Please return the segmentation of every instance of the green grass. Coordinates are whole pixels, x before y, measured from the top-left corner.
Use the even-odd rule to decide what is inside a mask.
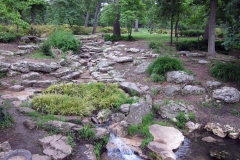
[[[32,53],[29,57],[33,59],[54,59],[57,57],[55,55],[49,56],[46,55],[40,51],[38,51],[36,50],[33,55]]]
[[[150,34],[147,29],[148,28],[139,28],[139,32],[132,32],[132,35],[134,39],[139,40],[144,40],[149,42],[154,41],[166,42],[170,42],[170,34]],[[188,40],[197,40],[197,37],[179,37],[178,40],[178,42],[180,42]],[[175,37],[173,35],[173,42],[177,42]],[[122,34],[123,36],[127,36],[127,34]]]

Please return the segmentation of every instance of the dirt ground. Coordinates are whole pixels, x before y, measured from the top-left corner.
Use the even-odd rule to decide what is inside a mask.
[[[208,122],[217,122],[221,124],[228,124],[233,127],[240,128],[240,104],[238,103],[234,104],[230,104],[222,103],[216,106],[208,107],[202,107],[199,102],[201,102],[201,98],[203,98],[207,95],[184,95],[179,94],[172,97],[166,97],[162,95],[158,95],[153,98],[156,99],[166,99],[179,100],[188,102],[193,105],[196,111],[196,115],[198,122],[204,125]],[[23,120],[30,118],[18,113],[15,108],[11,108],[10,110],[11,116],[12,114],[15,120],[14,127],[5,130],[0,131],[0,143],[5,141],[9,141],[13,149],[18,149],[22,148],[30,150],[32,153],[36,153],[41,154],[41,146],[39,146],[38,139],[48,134],[47,132],[41,130],[37,130],[31,131],[25,128],[22,124]],[[210,65],[200,64],[187,57],[179,57],[183,62],[185,68],[191,71],[195,76],[196,81],[198,81],[201,85],[206,87],[206,81],[211,80],[216,80],[215,78],[211,77],[209,73]],[[133,70],[137,67],[131,63],[126,63],[122,64],[116,64],[114,67],[122,73],[125,73],[126,81],[138,83],[149,86],[150,88],[158,83],[150,82],[147,74],[134,74]],[[130,42],[120,41],[119,44],[125,44],[127,49],[128,48],[148,49],[148,43],[144,41],[136,41]],[[14,43],[8,44],[0,43],[0,49],[3,50],[13,51],[17,51],[18,43]],[[26,57],[22,57],[18,56],[20,57],[4,59],[0,60],[5,62],[12,63],[21,60],[25,60],[38,61],[40,60],[33,60]],[[230,83],[223,83],[223,86],[231,86],[236,88],[240,91],[240,86],[236,84]],[[234,58],[239,59],[240,53],[235,51],[233,51],[230,55],[236,57]],[[20,77],[9,78],[5,78],[4,80],[10,82],[14,79],[19,79]],[[133,55],[134,58],[144,57],[139,53]],[[235,115],[231,114],[232,110],[236,110],[239,114]],[[44,59],[40,61],[49,62],[54,60]],[[122,55],[129,55],[129,53],[122,51]],[[167,82],[165,82],[160,85],[165,85],[170,84]],[[150,59],[147,59],[147,61],[153,61],[154,57]],[[211,92],[210,90],[209,96],[211,96]],[[198,58],[208,60],[204,57],[205,58]]]

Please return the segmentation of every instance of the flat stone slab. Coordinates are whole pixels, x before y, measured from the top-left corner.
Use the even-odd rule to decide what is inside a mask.
[[[194,76],[193,75],[189,75],[189,74],[183,71],[170,71],[172,72],[167,72],[167,81],[170,82],[181,83],[185,83],[187,81],[192,81],[194,80]]]
[[[117,57],[119,58],[115,58],[114,61],[118,63],[132,62],[133,61],[133,57]]]
[[[236,88],[230,87],[222,87],[222,88],[214,90],[213,93],[213,98],[225,101],[225,102],[232,103],[239,102],[240,98],[240,93]]]

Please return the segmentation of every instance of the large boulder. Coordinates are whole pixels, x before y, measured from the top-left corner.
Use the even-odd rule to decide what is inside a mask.
[[[61,160],[65,159],[72,154],[73,150],[71,146],[69,144],[68,138],[66,136],[58,135],[55,135],[51,136],[45,137],[41,139],[39,139],[39,141],[43,148],[43,153],[48,156],[55,160]]]
[[[222,87],[222,88],[214,90],[213,93],[213,98],[223,100],[225,102],[232,103],[239,102],[240,98],[240,93],[236,88],[228,87]]]
[[[142,90],[139,88],[138,87],[135,83],[129,82],[122,82],[121,84],[120,82],[120,87],[128,93],[134,96],[139,95],[143,94],[142,93]]]
[[[141,73],[145,73],[148,66],[149,66],[150,62],[144,62],[142,63],[136,67],[136,70],[135,68],[134,73],[141,74]]]
[[[172,72],[167,72],[167,81],[170,82],[181,83],[185,83],[187,81],[192,81],[194,80],[194,76],[193,75],[189,75],[189,74],[183,71],[170,71]]]
[[[94,146],[90,144],[83,144],[81,145],[77,145],[75,149],[76,153],[75,151],[74,158],[72,159],[77,160],[97,160],[96,155],[94,152]]]
[[[0,72],[7,72],[9,69],[11,65],[8,63],[0,62]]]
[[[36,80],[41,79],[41,75],[39,73],[35,72],[30,72],[30,73],[22,75],[21,78],[24,80],[28,79],[29,80]]]
[[[152,135],[154,138],[154,140],[153,141],[166,144],[168,146],[170,150],[174,150],[179,148],[184,140],[184,137],[182,133],[178,130],[172,127],[168,127],[159,125],[158,124],[154,124],[149,127],[149,131]]]
[[[200,95],[204,93],[205,93],[205,88],[191,85],[187,85],[182,89],[182,93],[185,94]]]
[[[59,78],[67,75],[75,71],[71,68],[65,67],[63,67],[58,69],[54,72],[50,74],[53,76]]]
[[[18,71],[24,73],[26,73],[30,72],[29,66],[27,61],[22,61],[14,63],[10,66],[10,70],[11,69],[15,71]]]
[[[111,116],[111,111],[108,109],[104,109],[100,111],[97,115],[98,124],[99,123],[103,123],[109,121],[109,120]]]
[[[118,63],[132,62],[133,61],[133,57],[129,56],[130,57],[125,56],[127,57],[118,57],[113,60]]]
[[[38,71],[42,72],[49,73],[52,71],[51,66],[45,63],[39,62],[40,63],[33,62],[29,62],[28,65],[29,65],[29,69],[32,71]]]
[[[0,54],[2,55],[13,56],[15,54],[13,52],[4,50],[0,50]]]
[[[151,109],[151,108],[147,102],[145,101],[139,103],[135,103],[130,106],[130,110],[129,113],[126,118],[126,121],[128,124],[135,125],[142,123],[142,118],[148,114],[150,113]]]

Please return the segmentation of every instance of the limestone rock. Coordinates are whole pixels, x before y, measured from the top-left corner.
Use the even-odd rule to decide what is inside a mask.
[[[46,88],[55,83],[57,81],[55,80],[44,80],[40,81],[34,81],[34,83],[32,83],[32,87],[35,87]],[[27,81],[26,79],[25,82]]]
[[[107,129],[105,128],[97,127],[99,128],[94,128],[95,136],[97,139],[101,139],[105,136],[109,135],[109,133]]]
[[[120,121],[124,120],[125,116],[123,113],[113,113],[111,117],[112,117],[112,121],[115,123],[120,122]]]
[[[24,80],[28,79],[29,80],[36,80],[41,79],[41,75],[39,73],[35,72],[30,72],[30,73],[22,75],[21,78]]]
[[[76,153],[74,155],[74,160],[97,160],[96,155],[94,152],[94,146],[90,144],[86,144],[82,145],[78,145],[75,150],[76,150]]]
[[[7,152],[11,151],[11,147],[8,141],[4,141],[6,142],[0,143],[0,151]]]
[[[0,72],[7,72],[9,69],[11,65],[11,64],[6,63],[2,62],[0,62]]]
[[[52,71],[51,66],[45,63],[40,62],[36,63],[37,62],[32,63],[34,62],[29,62],[28,65],[29,65],[29,69],[32,71],[38,71],[42,72],[49,73]]]
[[[20,113],[27,114],[31,112],[35,112],[36,111],[32,109],[27,107],[18,107],[17,109]]]
[[[120,110],[124,113],[128,113],[130,108],[130,104],[123,104],[120,106]]]
[[[224,130],[223,129],[220,124],[216,123],[218,124],[211,123],[207,123],[204,128],[205,129],[208,131],[210,131],[214,133],[216,135],[222,138],[226,137],[227,136],[227,132]]]
[[[43,147],[43,153],[48,156],[55,160],[62,160],[69,156],[72,152],[73,151],[72,147],[68,144],[68,138],[66,136],[58,135],[55,135],[51,136],[45,137],[41,139],[39,139],[39,141]]]
[[[191,132],[195,130],[200,128],[202,126],[200,124],[196,123],[196,124],[190,121],[189,121],[185,124],[186,128],[188,128],[189,131],[187,132]]]
[[[11,69],[15,71],[18,71],[24,73],[26,73],[30,72],[29,66],[27,61],[22,61],[14,63],[10,66],[10,70]]]
[[[176,118],[177,116],[180,112],[185,112],[186,114],[187,110],[184,106],[174,103],[170,103],[165,105],[160,106],[159,114],[163,117],[161,118]]]
[[[104,109],[100,111],[97,115],[97,119],[99,123],[103,123],[109,121],[111,115],[111,111],[107,109]]]
[[[82,71],[77,71],[72,73],[71,73],[68,75],[61,77],[62,80],[67,80],[78,79],[82,73]]]
[[[23,122],[23,123],[27,128],[31,130],[36,129],[37,129],[37,123],[30,120],[26,120],[24,121]]]
[[[122,123],[119,122],[117,123],[115,123],[109,126],[109,130],[113,132],[116,136],[123,137],[127,135],[127,128],[124,126],[120,124]]]
[[[14,77],[18,75],[19,73],[15,71],[11,70],[10,69],[7,73],[7,76],[10,77]]]
[[[57,69],[61,68],[61,67],[58,63],[54,62],[51,62],[50,65],[50,67],[53,71]]]
[[[8,89],[14,91],[19,92],[25,89],[24,88],[24,87],[20,85],[16,85],[12,86]]]
[[[205,88],[191,85],[187,85],[183,88],[182,93],[185,94],[200,95],[204,93],[205,93]]]
[[[14,53],[10,51],[0,50],[0,53],[1,55],[12,56],[14,55]]]
[[[153,135],[155,143],[156,142],[161,142],[167,144],[170,149],[173,150],[178,149],[184,140],[184,137],[182,133],[178,130],[172,127],[168,127],[159,125],[158,124],[154,124],[149,127],[149,132]]]
[[[142,123],[142,118],[148,114],[150,113],[151,109],[147,103],[148,102],[142,102],[138,103],[135,103],[130,106],[130,110],[129,113],[126,118],[126,122],[132,125],[136,125]]]
[[[206,83],[207,87],[211,89],[219,87],[222,85],[220,82],[216,81],[207,81]]]
[[[144,62],[142,63],[136,67],[136,70],[135,68],[134,73],[141,74],[141,73],[145,73],[148,66],[149,66],[150,62]]]
[[[152,87],[152,91],[154,91],[154,90],[159,92],[160,93],[161,93],[167,96],[173,96],[177,94],[181,91],[181,89],[180,85],[160,85],[158,86],[154,86]]]
[[[126,50],[127,52],[136,53],[140,51],[139,49],[135,48],[130,48]]]
[[[122,82],[121,84],[120,82],[120,87],[128,93],[134,96],[136,96],[133,94],[141,95],[142,94],[142,90],[138,88],[136,84],[131,82]]]
[[[167,81],[170,82],[181,83],[185,83],[187,81],[192,81],[194,80],[194,76],[192,75],[190,75],[183,71],[170,71],[172,72],[167,72]]]
[[[213,143],[216,142],[216,139],[212,138],[214,137],[209,136],[207,137],[202,138],[202,141],[205,141],[209,143]]]
[[[62,67],[62,68],[57,69],[55,72],[51,73],[50,74],[55,77],[59,78],[67,75],[75,71],[71,68],[66,67]]]
[[[232,103],[239,102],[240,98],[240,93],[236,88],[228,87],[222,87],[222,88],[214,90],[213,93],[213,98],[225,101],[225,102]]]
[[[32,160],[51,160],[51,158],[45,155],[33,154],[32,156]]]
[[[118,57],[113,60],[118,63],[132,62],[133,61],[133,57],[129,57],[125,56],[127,57]]]
[[[20,49],[24,50],[28,50],[26,49],[34,50],[39,49],[39,46],[31,45],[21,45],[17,47]]]
[[[76,128],[74,127],[80,128],[78,127],[82,128],[82,126],[72,123],[68,122],[64,122],[55,120],[53,120],[43,123],[43,126],[51,126],[62,131],[62,132],[66,133],[72,130],[72,128]]]

